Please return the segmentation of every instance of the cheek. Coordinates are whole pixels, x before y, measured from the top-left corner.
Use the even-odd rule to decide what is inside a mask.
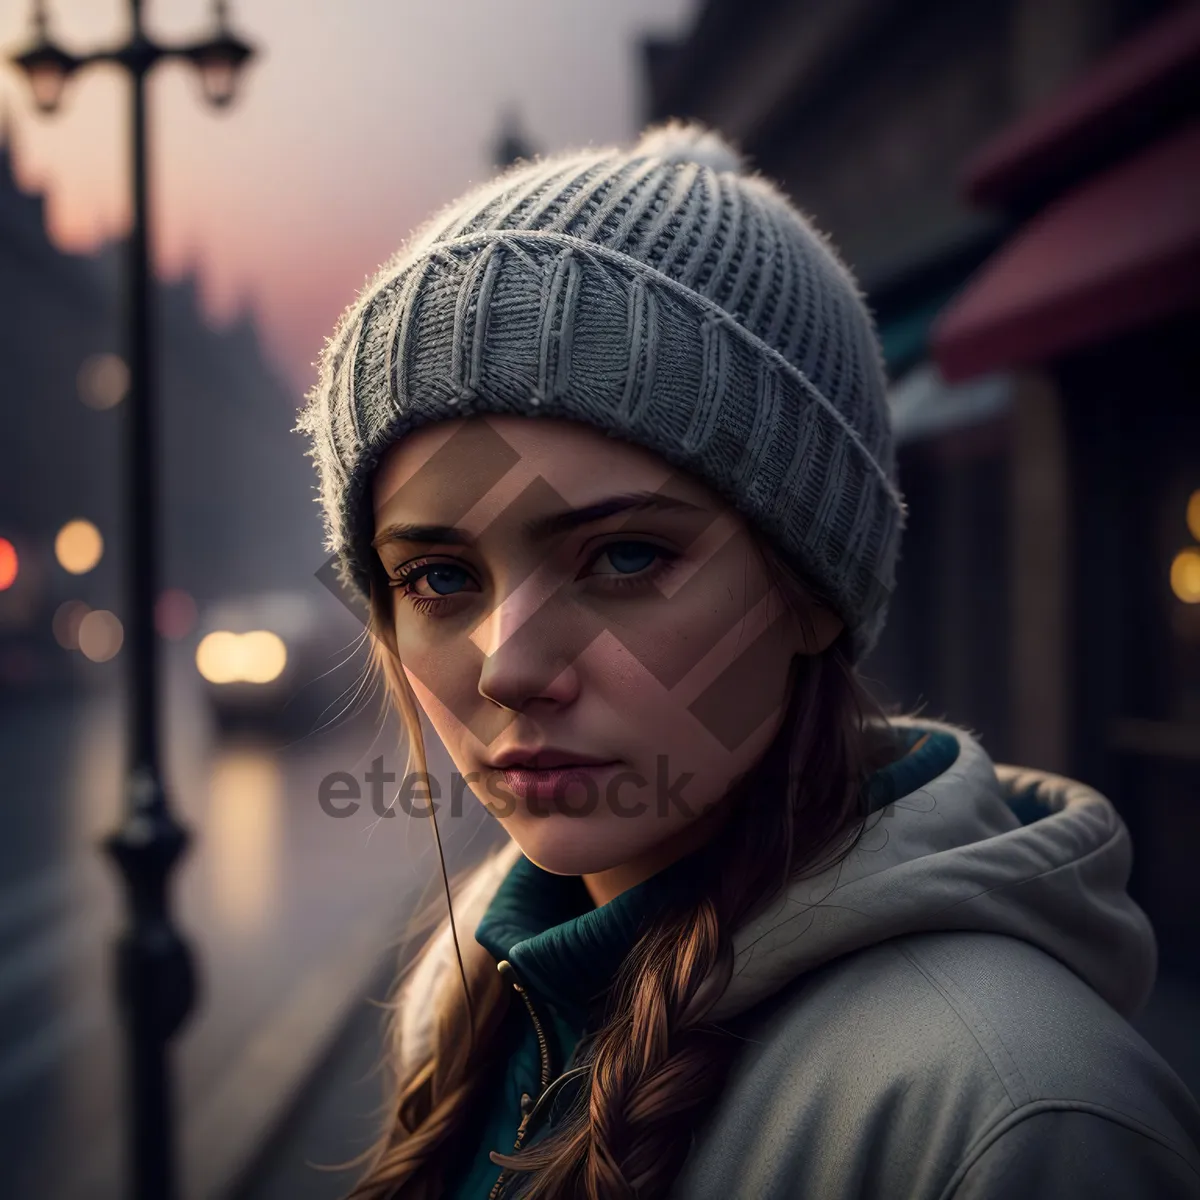
[[[415,677],[426,690],[436,692],[444,703],[457,708],[458,697],[476,690],[484,657],[467,635],[439,626],[436,620],[425,618],[410,611],[402,614],[398,612],[393,626],[399,658],[411,680]],[[406,601],[398,601],[397,608]]]
[[[689,595],[679,594],[660,606],[648,607],[592,644],[595,679],[600,679],[619,710],[654,716],[652,727],[690,729],[697,736],[706,732],[717,744],[731,751],[772,716],[784,699],[790,664],[796,648],[790,620],[775,594],[747,604],[745,583],[738,579],[738,586],[718,584]]]
[[[690,773],[687,795],[695,804],[704,805],[719,797],[735,777],[750,769],[766,750],[782,718],[792,648],[767,613],[759,630],[752,621],[740,623],[700,654],[693,648],[715,634],[711,628],[691,626],[692,637],[686,639],[666,628],[661,631],[653,661],[649,665],[612,634],[598,638],[585,653],[586,677],[593,681],[608,710],[608,719],[621,728],[627,759],[645,779],[658,779],[663,771],[672,778]]]
[[[478,694],[479,654],[468,640],[422,652],[398,639],[400,659],[405,676],[420,706],[445,748],[458,761],[464,752],[477,754],[482,750],[484,730],[479,727],[482,698]]]

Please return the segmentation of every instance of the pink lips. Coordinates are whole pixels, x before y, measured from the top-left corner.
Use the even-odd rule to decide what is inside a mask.
[[[597,780],[617,763],[613,760],[604,760],[570,751],[549,747],[537,749],[513,748],[499,755],[490,765],[503,772],[506,784],[514,794],[527,800],[537,799],[543,802],[565,797],[577,800],[599,796]]]
[[[600,795],[597,782],[601,776],[615,766],[615,762],[603,763],[579,763],[548,768],[533,768],[526,766],[515,766],[502,770],[506,784],[515,795],[527,800],[536,799],[545,802],[564,798],[581,803],[586,799],[594,802]]]

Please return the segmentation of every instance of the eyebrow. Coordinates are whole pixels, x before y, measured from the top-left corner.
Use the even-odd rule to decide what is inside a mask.
[[[698,505],[660,493],[639,492],[616,495],[587,506],[536,517],[526,521],[523,528],[526,535],[536,541],[542,541],[623,512],[672,511],[702,511]],[[470,545],[471,540],[463,531],[454,526],[421,524],[389,524],[370,543],[375,550],[387,543],[401,541],[430,544]]]

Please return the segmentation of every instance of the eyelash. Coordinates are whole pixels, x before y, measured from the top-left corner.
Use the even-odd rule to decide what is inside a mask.
[[[605,586],[621,589],[644,586],[652,580],[656,580],[675,563],[680,555],[654,543],[633,539],[624,539],[609,543],[599,549],[587,565],[592,566],[601,556],[619,546],[632,545],[649,547],[656,552],[656,558],[650,565],[640,571],[626,574],[616,573],[605,576],[609,581]],[[432,569],[439,566],[452,566],[465,571],[459,564],[436,559],[419,559],[407,565],[394,577],[388,581],[390,587],[400,589],[402,595],[408,597],[417,611],[429,614],[441,608],[445,603],[454,599],[456,594],[440,597],[422,597],[412,595],[410,588]]]
[[[423,577],[434,567],[452,565],[433,559],[421,559],[407,565],[393,578],[389,580],[389,587],[400,589],[402,595],[409,598],[418,611],[427,612],[431,609],[439,607],[444,599],[452,598],[418,597],[411,594],[411,585]]]
[[[593,566],[598,559],[608,552],[619,546],[632,545],[649,548],[656,552],[656,557],[650,565],[636,572],[628,573],[607,573],[603,576],[607,581],[604,586],[620,589],[635,587],[643,587],[651,581],[655,581],[677,561],[679,554],[651,542],[634,539],[625,539],[606,544],[599,549],[588,565]]]

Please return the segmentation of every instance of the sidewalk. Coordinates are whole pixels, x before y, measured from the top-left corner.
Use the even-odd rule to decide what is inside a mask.
[[[378,1069],[384,1053],[382,1037],[384,1015],[377,1003],[386,996],[395,968],[394,956],[387,956],[363,996],[359,999],[326,1056],[318,1062],[283,1122],[241,1181],[229,1194],[229,1200],[341,1200],[361,1173],[359,1169],[332,1169],[368,1149],[380,1127],[379,1110],[383,1095],[383,1082]]]

